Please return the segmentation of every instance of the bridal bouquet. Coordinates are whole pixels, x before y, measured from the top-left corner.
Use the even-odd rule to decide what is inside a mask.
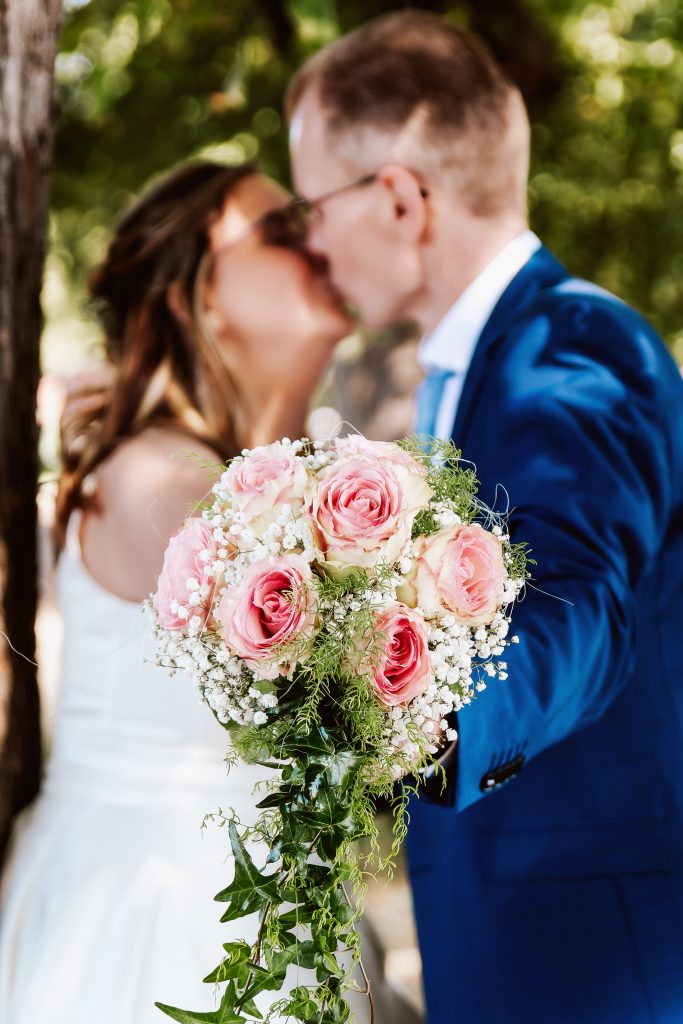
[[[394,445],[352,436],[329,443],[287,440],[246,451],[222,468],[205,507],[170,542],[153,603],[160,665],[189,672],[219,722],[231,732],[234,756],[266,767],[272,776],[255,825],[247,827],[226,816],[234,860],[234,878],[215,898],[226,906],[222,922],[258,914],[257,940],[226,942],[221,962],[204,981],[226,985],[217,1011],[198,1014],[156,1004],[175,1021],[235,1024],[262,1019],[263,992],[273,994],[265,1019],[280,1017],[314,1024],[343,1024],[351,1015],[344,996],[362,969],[360,939],[353,926],[360,916],[368,861],[390,867],[406,831],[406,801],[426,768],[433,770],[441,745],[456,740],[455,714],[471,703],[490,677],[504,678],[511,608],[527,577],[525,547],[511,544],[504,521],[477,501],[475,473],[462,467],[454,445],[412,438]],[[393,848],[385,863],[380,860],[374,809],[378,796],[389,800],[394,812]],[[309,983],[290,985],[278,1000],[289,966],[302,969]],[[263,849],[263,863],[254,863],[253,850]],[[366,839],[362,855],[354,841]],[[399,789],[395,780],[411,779]]]

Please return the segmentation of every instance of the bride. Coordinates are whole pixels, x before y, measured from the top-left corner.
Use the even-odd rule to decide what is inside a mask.
[[[86,395],[65,418],[64,466],[58,497],[57,522],[62,548],[57,574],[65,628],[61,694],[43,790],[17,830],[2,886],[0,941],[0,1019],[5,1024],[149,1024],[163,1020],[154,1000],[190,1009],[214,1007],[214,990],[200,981],[219,962],[223,943],[233,937],[212,898],[229,880],[227,833],[217,827],[199,828],[205,813],[234,806],[244,822],[254,815],[252,789],[261,769],[241,766],[225,773],[226,738],[189,680],[153,666],[154,641],[140,602],[154,589],[167,541],[207,490],[207,473],[195,462],[177,454],[186,447],[215,464],[248,446],[301,435],[309,401],[336,344],[351,328],[347,315],[316,259],[286,241],[286,219],[277,213],[289,197],[278,185],[248,167],[228,169],[205,162],[177,169],[146,193],[121,221],[91,288],[101,312],[114,379],[105,401]],[[357,1001],[358,1020],[364,1020],[366,1002]]]

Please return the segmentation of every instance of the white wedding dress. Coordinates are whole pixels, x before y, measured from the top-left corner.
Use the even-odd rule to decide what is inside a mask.
[[[138,603],[122,600],[100,586],[83,566],[78,543],[78,516],[74,514],[58,569],[58,589],[65,625],[61,693],[54,724],[53,747],[42,792],[22,819],[11,849],[0,896],[0,1023],[14,1024],[158,1024],[167,1019],[153,1004],[156,1000],[185,1009],[210,1011],[216,1007],[215,989],[200,980],[220,962],[222,943],[244,935],[244,922],[219,923],[223,907],[212,899],[232,878],[227,830],[212,824],[201,831],[204,814],[233,807],[245,824],[253,820],[258,796],[251,792],[265,769],[243,765],[227,770],[223,761],[229,740],[189,679],[155,667],[152,625]],[[353,1004],[360,1024],[368,1018],[367,999],[356,997]]]

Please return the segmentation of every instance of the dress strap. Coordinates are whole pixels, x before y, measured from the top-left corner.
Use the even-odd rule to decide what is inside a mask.
[[[78,561],[82,561],[82,556],[80,536],[80,532],[82,521],[82,509],[76,508],[71,512],[67,526],[65,540],[65,548],[70,557]]]

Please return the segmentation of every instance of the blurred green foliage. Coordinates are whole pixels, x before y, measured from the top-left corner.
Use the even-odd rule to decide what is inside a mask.
[[[314,49],[372,16],[404,5],[380,0],[116,0],[65,0],[65,21],[57,70],[61,101],[52,198],[52,253],[47,282],[48,341],[58,336],[54,323],[68,321],[81,297],[85,272],[102,254],[110,225],[120,209],[150,176],[192,155],[208,155],[232,163],[256,157],[267,172],[288,181],[287,142],[281,111],[282,96],[291,71]],[[613,0],[597,4],[579,0],[476,0],[411,4],[444,13],[484,35],[525,94],[534,129],[530,196],[532,225],[572,271],[587,276],[620,295],[651,318],[683,360],[683,6],[676,0]],[[75,326],[70,340],[81,337]]]

